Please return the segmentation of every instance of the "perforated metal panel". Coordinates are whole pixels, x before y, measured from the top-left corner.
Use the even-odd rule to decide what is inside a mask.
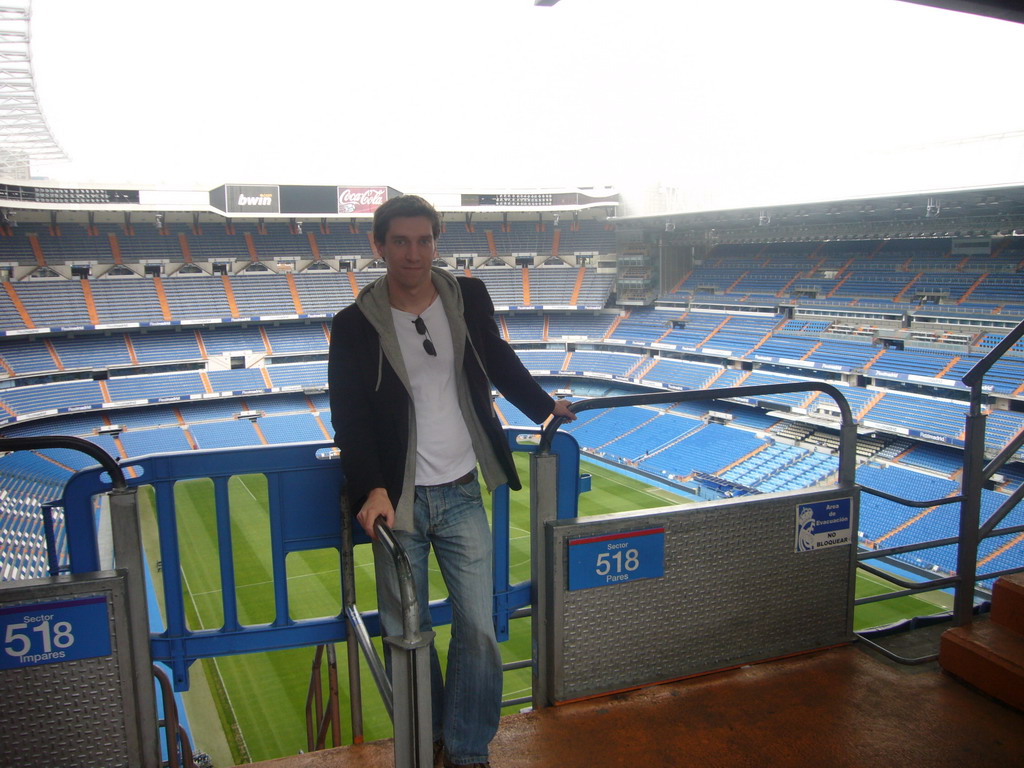
[[[141,765],[139,751],[124,579],[120,574],[104,572],[0,584],[0,607],[7,608],[61,602],[73,598],[102,597],[106,602],[107,626],[75,627],[74,632],[110,633],[110,655],[0,670],[0,768],[65,768],[128,767]]]
[[[776,494],[746,502],[730,501],[683,506],[659,513],[630,513],[547,523],[550,571],[548,581],[552,678],[549,689],[555,702],[663,681],[847,642],[852,638],[852,607],[856,553],[856,523],[859,498],[854,490],[833,488],[827,491]],[[572,591],[568,590],[568,542],[575,539],[649,529],[653,526],[664,528],[664,577]],[[853,542],[809,552],[796,551],[797,505],[851,498]]]

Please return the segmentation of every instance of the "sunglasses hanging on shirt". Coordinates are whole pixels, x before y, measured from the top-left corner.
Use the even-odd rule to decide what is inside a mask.
[[[425,336],[423,340],[423,347],[429,356],[437,356],[437,352],[435,347],[433,344],[426,326],[421,317],[417,316],[415,320],[411,321],[413,323],[418,334]]]

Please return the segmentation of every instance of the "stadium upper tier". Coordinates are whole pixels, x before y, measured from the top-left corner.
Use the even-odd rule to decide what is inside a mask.
[[[75,223],[61,223],[56,226],[27,222],[5,230],[0,245],[0,260],[24,265],[78,263],[105,265],[139,262],[151,259],[169,259],[172,263],[197,262],[244,262],[285,258],[336,260],[340,258],[375,259],[370,222],[332,223],[325,232],[318,226],[306,226],[304,230],[294,230],[287,221],[260,223],[255,221],[237,220],[227,225],[205,224],[198,228],[187,224],[170,222],[160,229],[141,224],[126,228],[121,225],[99,223],[89,227]],[[543,257],[556,252],[571,255],[577,253],[606,254],[615,252],[615,232],[602,221],[582,220],[559,227],[519,221],[481,223],[477,225],[447,223],[437,243],[442,257],[461,255],[533,254]]]
[[[1024,242],[1009,237],[993,247],[988,255],[954,255],[949,239],[900,240],[717,246],[703,264],[686,274],[667,296],[726,295],[751,300],[758,298],[779,299],[827,300],[861,306],[903,304],[912,306],[930,304],[979,311],[1006,312],[1020,317],[1024,312]]]
[[[192,320],[223,320],[296,316],[328,317],[351,302],[360,288],[383,274],[381,268],[358,272],[312,271],[292,275],[264,272],[216,277],[201,273],[148,280],[116,277],[78,281],[46,279],[4,283],[7,291],[0,292],[0,331],[47,328],[59,329],[125,323],[167,324]],[[608,301],[615,274],[600,274],[593,267],[573,268],[562,266],[528,269],[488,267],[460,272],[483,278],[497,307],[547,306],[599,309]]]
[[[347,303],[359,288],[379,274],[368,223],[334,224],[331,232],[308,226],[305,234],[284,222],[259,223],[242,221],[199,228],[174,222],[159,230],[144,226],[27,223],[0,227],[0,266],[8,279],[0,296],[0,330],[156,320],[168,322],[199,318],[247,318],[271,314],[324,315]],[[992,240],[985,254],[959,252],[950,238],[717,245],[660,293],[663,302],[719,301],[760,306],[784,303],[909,312],[920,311],[1024,318],[1024,237]],[[620,248],[614,231],[601,221],[585,220],[563,227],[518,221],[449,225],[439,239],[439,255],[449,267],[470,263],[473,273],[487,280],[498,307],[603,307],[614,284],[620,299],[630,295],[630,285],[651,280],[653,267],[620,258],[618,269],[573,269],[600,255],[616,255]],[[145,275],[158,278],[125,291],[122,282]],[[520,256],[539,266],[524,270],[507,266]],[[224,273],[214,285],[203,285],[200,278]]]

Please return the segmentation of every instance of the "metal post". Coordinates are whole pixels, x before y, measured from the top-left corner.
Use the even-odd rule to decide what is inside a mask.
[[[44,535],[47,544],[48,572],[50,576],[57,576],[60,571],[59,557],[56,544],[55,528],[53,519],[54,509],[57,505],[53,503],[45,503],[40,506],[43,517]]]
[[[962,377],[961,381],[971,389],[969,412],[966,421],[962,495],[957,568],[961,580],[954,597],[954,618],[957,625],[969,624],[972,620],[977,571],[981,495],[984,473],[983,464],[984,460],[986,415],[982,412],[983,386],[984,377],[994,364],[1024,336],[1024,321],[1022,321]]]
[[[532,454],[530,459],[531,483],[530,493],[531,533],[531,581],[533,668],[532,703],[535,710],[551,705],[551,639],[548,625],[549,583],[548,574],[549,566],[545,542],[545,523],[557,519],[557,493],[558,455],[539,451]]]
[[[391,679],[394,707],[393,715],[395,768],[428,768],[433,764],[430,662],[430,648],[435,632],[417,632],[418,639],[411,641],[403,637],[388,637],[384,640],[391,648]]]
[[[977,569],[983,461],[984,457],[986,417],[981,411],[980,391],[972,391],[970,410],[966,420],[964,456],[964,470],[962,478],[962,496],[958,537],[959,541],[957,553],[957,571],[960,581],[954,593],[954,619],[957,626],[968,624],[972,622]]]
[[[161,762],[159,745],[156,700],[153,677],[142,543],[137,503],[137,488],[116,488],[109,493],[111,527],[116,568],[125,572],[130,620],[130,632],[133,662],[133,674],[137,700],[136,718],[140,742],[138,746],[143,768],[157,768]]]
[[[402,606],[402,621],[403,633],[401,637],[391,636],[383,638],[391,650],[391,687],[393,702],[394,748],[396,768],[430,768],[433,762],[432,745],[432,707],[430,669],[430,650],[434,635],[433,631],[421,632],[419,607],[411,565],[407,554],[397,541],[392,532],[379,517],[374,522],[374,530],[383,548],[394,560]]]
[[[327,654],[329,675],[328,679],[329,693],[329,707],[333,747],[342,746],[342,730],[340,720],[340,705],[337,669],[337,661],[335,645],[330,642],[327,646]]]
[[[353,524],[347,493],[343,491],[340,496],[339,507],[342,526],[341,578],[342,598],[346,620],[346,644],[352,738],[354,744],[363,743],[363,720],[358,638],[356,627],[350,617],[350,608],[354,609],[356,604],[354,565]]]

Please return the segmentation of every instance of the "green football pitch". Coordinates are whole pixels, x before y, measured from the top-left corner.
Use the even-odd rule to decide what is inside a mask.
[[[217,765],[265,760],[306,750],[305,712],[314,648],[228,656],[199,662],[191,668],[191,690],[184,698],[196,749],[210,753]],[[219,628],[223,623],[212,482],[197,480],[178,483],[175,492],[188,624],[193,629]],[[272,622],[274,602],[265,478],[259,475],[233,477],[229,485],[239,621],[246,625]],[[332,550],[292,553],[287,561],[289,603],[293,619],[337,615],[341,603],[338,554]],[[580,498],[581,514],[592,515],[685,503],[686,499],[587,461],[583,469],[592,475],[592,489]],[[884,625],[905,617],[934,613],[947,608],[939,598],[903,598],[858,607],[855,616],[855,629]],[[511,493],[510,583],[529,580],[529,491]],[[392,736],[391,725],[366,666],[361,662],[365,741]],[[357,547],[355,558],[357,603],[362,611],[376,608],[370,547]],[[529,660],[531,649],[530,619],[513,621],[510,639],[501,646],[505,662]],[[151,492],[140,495],[144,521],[144,539],[158,596],[162,594],[160,569],[156,566],[156,534]],[[529,697],[532,676],[529,667],[505,673],[504,698]],[[344,740],[350,740],[345,648],[337,647]],[[857,596],[876,594],[889,588],[884,582],[866,575],[859,575]],[[439,570],[433,563],[430,570],[432,599],[445,594]],[[437,627],[436,642],[443,665],[448,642],[447,626]],[[528,470],[528,455],[515,454],[525,481]]]

